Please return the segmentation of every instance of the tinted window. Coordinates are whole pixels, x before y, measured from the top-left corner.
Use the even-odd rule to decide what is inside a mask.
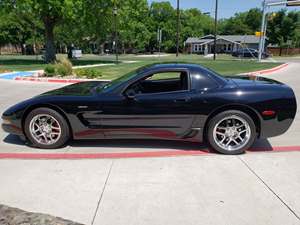
[[[202,71],[193,71],[192,74],[191,78],[192,80],[192,89],[200,90],[211,89],[218,87],[218,83],[212,78],[210,76],[209,71],[204,70]]]
[[[152,74],[145,78],[141,79],[129,86],[125,92],[126,94],[130,93],[131,95],[142,94],[151,94],[156,93],[173,92],[187,90],[189,86],[188,81],[188,74],[184,71],[175,71],[177,72],[169,71],[163,71],[165,72],[160,72]]]

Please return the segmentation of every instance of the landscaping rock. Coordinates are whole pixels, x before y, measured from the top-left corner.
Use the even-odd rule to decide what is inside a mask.
[[[3,225],[83,225],[78,223],[67,220],[61,218],[48,215],[44,214],[38,213],[27,212],[20,209],[10,207],[3,205],[0,204],[0,224]]]

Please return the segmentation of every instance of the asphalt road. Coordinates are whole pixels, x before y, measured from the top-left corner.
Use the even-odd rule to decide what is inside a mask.
[[[218,154],[195,156],[155,158],[80,160],[10,160],[6,159],[0,161],[0,199],[1,203],[26,210],[51,214],[87,224],[132,224],[177,224],[250,225],[254,224],[291,225],[300,224],[300,151],[294,152],[253,152],[238,156],[226,156]],[[53,152],[77,153],[90,152],[137,152],[171,150],[185,150],[201,148],[200,144],[164,141],[77,141],[62,149]],[[0,113],[9,106],[19,101],[62,85],[55,84],[5,81],[0,79]],[[289,131],[284,135],[266,140],[257,141],[254,146],[300,146],[300,118],[298,113],[295,121]],[[300,64],[296,61],[283,70],[272,75],[265,75],[286,83],[292,86],[298,98],[300,97]],[[0,131],[0,152],[38,152],[47,153],[51,151],[33,149],[26,146],[14,136],[8,135]]]

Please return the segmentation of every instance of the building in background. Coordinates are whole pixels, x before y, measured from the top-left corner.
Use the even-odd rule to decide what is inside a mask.
[[[240,48],[247,48],[258,49],[259,47],[259,43],[260,37],[258,37],[254,35],[218,35],[217,38],[216,52],[219,53],[226,53],[230,54],[234,51],[238,50]],[[184,44],[185,46],[185,52],[192,54],[192,53],[199,54],[210,54],[214,52],[214,35],[209,35],[199,38],[191,37],[186,40]]]

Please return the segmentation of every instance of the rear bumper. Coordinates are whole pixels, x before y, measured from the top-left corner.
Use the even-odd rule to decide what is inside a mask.
[[[284,133],[289,129],[293,122],[296,115],[297,109],[297,102],[294,94],[292,90],[291,88],[287,97],[276,104],[276,115],[271,117],[266,116],[262,118],[261,123],[261,129],[260,136],[263,138],[272,137],[280,135]]]
[[[286,119],[282,121],[279,121],[278,118],[273,118],[275,119],[264,121],[262,121],[261,127],[260,138],[267,138],[271,137],[278,136],[285,133],[289,128],[291,125],[293,121],[293,119]]]

